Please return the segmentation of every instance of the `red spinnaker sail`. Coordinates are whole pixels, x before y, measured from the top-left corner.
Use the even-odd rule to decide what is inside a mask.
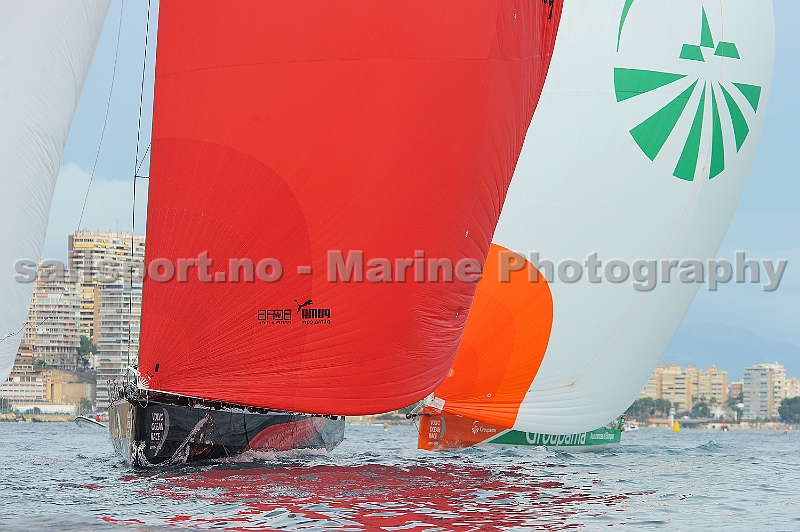
[[[177,270],[170,281],[145,280],[139,372],[152,389],[248,405],[314,413],[354,415],[392,410],[412,403],[433,391],[450,369],[477,285],[469,282],[415,282],[411,267],[406,281],[378,282],[329,282],[328,251],[363,252],[364,267],[425,254],[425,258],[485,261],[504,198],[547,72],[561,12],[561,1],[521,0],[255,0],[228,1],[162,0],[160,7],[148,221],[147,263],[167,259]],[[229,259],[279,260],[284,273],[277,282],[230,282]],[[180,259],[195,259],[206,251],[213,264],[208,271],[215,282],[202,282],[192,267],[182,282]]]

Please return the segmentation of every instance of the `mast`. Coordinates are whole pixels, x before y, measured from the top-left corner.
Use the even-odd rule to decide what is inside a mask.
[[[130,271],[129,314],[132,318],[133,310],[133,274],[135,251],[134,247],[135,243],[136,215],[136,189],[137,179],[145,179],[148,177],[139,175],[140,170],[149,149],[149,144],[140,160],[140,153],[142,120],[146,75],[150,20],[151,6],[151,0],[148,0],[147,9],[142,71],[141,80],[139,105],[137,123],[137,134],[135,158],[133,170],[132,201],[132,208],[131,215],[132,219],[130,253]],[[129,319],[128,332],[127,361],[127,368],[131,367],[130,351],[132,342],[132,319]],[[143,278],[145,272],[141,272]]]

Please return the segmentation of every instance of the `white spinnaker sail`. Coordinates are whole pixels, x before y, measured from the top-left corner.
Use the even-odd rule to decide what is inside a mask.
[[[60,163],[60,158],[111,0],[0,0],[0,383],[8,377],[20,342],[30,303],[33,285],[16,282],[14,264],[19,259],[38,261],[42,252],[51,202]]]
[[[656,0],[567,0],[547,81],[507,197],[493,242],[526,255],[532,250],[557,264],[566,258],[582,262],[595,251],[602,262],[620,258],[630,264],[639,259],[714,259],[736,208],[756,152],[769,97],[774,55],[774,25],[771,0],[690,0],[679,2]],[[554,311],[552,332],[544,360],[519,410],[514,429],[561,434],[596,429],[624,411],[637,397],[681,322],[700,285],[679,283],[674,270],[671,282],[644,293],[633,289],[630,282],[592,284],[585,277],[575,284],[551,283]],[[670,125],[675,114],[680,115],[670,133]]]

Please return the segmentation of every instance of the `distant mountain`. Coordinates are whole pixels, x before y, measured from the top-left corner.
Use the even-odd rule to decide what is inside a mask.
[[[702,368],[713,365],[728,372],[728,383],[732,382],[743,376],[745,367],[760,363],[771,363],[778,362],[786,367],[787,376],[800,377],[800,347],[790,343],[767,340],[744,328],[718,324],[682,325],[670,344],[661,360],[660,364],[695,365]]]

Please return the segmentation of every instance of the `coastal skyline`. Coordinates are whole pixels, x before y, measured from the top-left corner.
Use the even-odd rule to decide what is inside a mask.
[[[744,368],[758,363],[779,362],[785,366],[789,374],[800,375],[800,347],[788,342],[783,342],[766,339],[745,328],[721,324],[694,324],[681,327],[662,357],[660,364],[673,364],[702,367],[713,366],[728,372],[732,380],[740,379]],[[65,239],[63,246],[66,255],[67,244]],[[61,263],[66,267],[66,260]]]
[[[740,249],[757,258],[790,260],[780,289],[773,293],[764,293],[760,286],[730,284],[713,293],[701,289],[675,338],[690,336],[692,328],[719,325],[747,330],[768,342],[781,342],[800,347],[800,330],[797,326],[797,314],[800,304],[800,244],[794,230],[800,220],[800,209],[796,204],[800,186],[795,175],[800,163],[800,154],[793,147],[800,138],[800,111],[794,103],[794,88],[800,80],[800,74],[792,66],[800,62],[800,37],[793,31],[792,22],[800,17],[800,6],[788,0],[774,2],[776,33],[775,75],[763,135],[747,185],[718,257],[730,258]],[[135,157],[137,121],[147,5],[126,4],[122,19],[118,62],[105,135],[83,220],[82,228],[129,231],[131,227],[132,175]],[[43,257],[65,259],[66,236],[76,229],[103,125],[113,65],[121,3],[117,0],[112,4],[63,156]],[[141,152],[147,148],[151,114],[157,6],[155,2],[150,17],[150,39],[148,49],[148,69],[144,92]],[[137,189],[136,233],[143,234],[147,193],[146,180],[140,180]],[[800,363],[800,356],[781,362],[788,366]],[[674,341],[663,360],[676,351]],[[141,172],[146,175],[149,162],[145,159]]]

